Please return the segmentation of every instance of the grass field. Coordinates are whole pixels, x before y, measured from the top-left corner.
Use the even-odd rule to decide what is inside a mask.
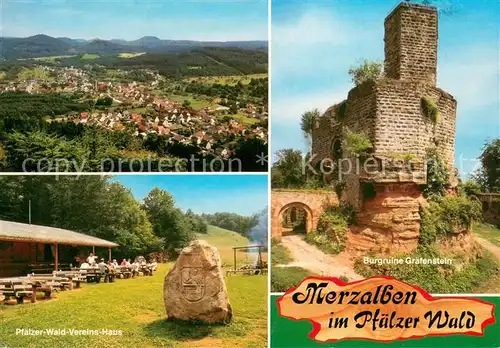
[[[167,94],[166,97],[167,98],[175,102],[183,104],[184,100],[188,100],[190,103],[190,107],[194,108],[195,109],[201,109],[205,107],[212,106],[214,106],[214,104],[211,100],[207,99],[196,98],[190,95],[185,95]]]
[[[93,60],[99,58],[99,55],[97,54],[91,54],[85,53],[87,54],[83,54],[80,58],[80,59],[85,60]]]
[[[233,247],[247,246],[249,244],[248,239],[235,232],[209,225],[207,234],[199,234],[197,238],[207,241],[209,244],[217,246],[218,249],[221,256],[221,261],[224,268],[232,268],[234,264],[234,258]],[[252,253],[249,253],[242,251],[237,251],[237,267],[254,262],[256,254]],[[267,253],[262,253],[262,258],[267,261]]]
[[[500,247],[500,229],[499,229],[492,225],[488,224],[475,223],[473,227],[473,232],[483,238],[489,241],[493,244]]]
[[[249,75],[244,75],[222,76],[196,77],[185,78],[185,81],[189,82],[194,81],[205,84],[215,84],[213,83],[228,85],[236,85],[240,80],[242,84],[249,84],[252,78],[256,79],[257,78],[265,78],[269,76],[266,74],[253,74]]]
[[[248,117],[245,115],[241,113],[237,113],[239,114],[229,115],[229,116],[233,118],[239,122],[246,125],[251,125],[255,124],[259,122],[259,119]]]
[[[62,55],[58,56],[54,56],[42,57],[33,58],[34,60],[47,62],[52,63],[53,63],[60,59],[69,58],[75,57],[77,55]]]
[[[121,58],[132,58],[143,55],[147,52],[135,53],[131,53],[123,52],[119,54],[120,59]]]
[[[13,347],[166,347],[267,347],[267,277],[234,275],[226,278],[229,298],[233,308],[233,322],[228,325],[196,325],[165,320],[165,312],[162,295],[163,279],[173,264],[162,264],[155,276],[118,280],[114,283],[83,284],[81,290],[67,291],[58,293],[55,299],[34,304],[28,303],[21,305],[0,305],[0,313],[2,324],[0,328],[0,346]],[[201,238],[218,247],[224,260],[228,260],[228,251],[234,244],[239,245],[248,241],[233,232],[210,226],[209,233]],[[55,336],[45,335],[33,337],[14,334],[17,328],[34,329],[66,329],[66,335]],[[70,335],[69,329],[114,330],[122,330],[123,336],[90,335],[82,336]]]

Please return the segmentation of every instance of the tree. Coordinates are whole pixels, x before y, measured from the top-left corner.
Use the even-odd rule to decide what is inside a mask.
[[[33,224],[49,226],[72,230],[118,243],[121,246],[113,251],[116,256],[131,257],[159,250],[160,246],[158,238],[153,234],[151,224],[148,220],[146,213],[128,190],[119,183],[111,183],[108,176],[2,176],[0,180],[0,219],[27,223],[29,219],[29,208],[31,204],[31,219]]]
[[[183,101],[182,106],[184,108],[189,108],[191,106],[191,102],[190,101],[186,99],[186,100]]]
[[[273,165],[271,171],[271,183],[273,188],[284,188],[303,187],[306,183],[306,174],[303,170],[305,167],[304,161],[305,161],[300,150],[284,149],[276,152],[277,160]]]
[[[491,192],[500,192],[500,139],[495,139],[484,144],[483,150],[479,158],[481,166],[473,175],[474,180],[479,183],[484,191]]]
[[[314,124],[315,119],[317,119],[320,115],[319,110],[317,109],[312,109],[314,110],[307,111],[302,114],[301,119],[301,129],[305,138],[308,143],[309,146],[311,146],[312,140],[312,132]]]
[[[189,244],[194,237],[194,232],[189,230],[189,226],[182,211],[175,207],[173,198],[170,193],[155,187],[144,200],[144,208],[152,225],[154,234],[163,240],[163,247],[167,252],[170,257],[176,257],[181,249]]]
[[[374,81],[378,79],[382,76],[382,67],[383,67],[382,63],[375,61],[369,61],[365,59],[358,66],[354,66],[350,68],[348,72],[351,77],[353,83],[357,86],[367,81]]]
[[[238,107],[236,103],[237,102],[233,102],[230,106],[229,112],[231,113],[229,114],[237,114],[238,112]]]

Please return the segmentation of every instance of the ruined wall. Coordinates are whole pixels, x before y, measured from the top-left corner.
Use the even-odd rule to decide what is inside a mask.
[[[427,148],[436,146],[451,170],[453,167],[455,138],[456,102],[452,96],[439,89],[432,86],[397,80],[384,80],[377,84],[376,98],[377,102],[374,150],[376,155],[409,154],[413,154],[424,159]],[[435,101],[439,111],[439,120],[436,124],[424,113],[421,105],[423,96]]]
[[[385,31],[385,75],[390,78],[411,81],[424,81],[432,85],[436,86],[437,54],[438,24],[437,8],[425,6],[405,3],[401,3],[388,15],[384,23]]]
[[[324,212],[326,208],[333,205],[335,206],[339,204],[338,196],[333,191],[315,190],[295,190],[277,189],[271,191],[271,219],[272,223],[271,230],[271,234],[272,238],[281,238],[282,230],[282,218],[285,211],[290,207],[300,207],[305,209],[307,214],[307,223],[306,230],[309,232],[316,230],[319,217]]]

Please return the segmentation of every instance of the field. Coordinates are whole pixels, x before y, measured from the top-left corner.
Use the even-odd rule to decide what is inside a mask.
[[[251,125],[255,124],[259,122],[259,119],[248,117],[241,113],[237,113],[239,114],[229,115],[230,116],[239,122],[246,125]]]
[[[114,283],[90,284],[83,284],[82,289],[57,293],[56,299],[35,304],[1,306],[2,324],[0,328],[0,345],[10,347],[112,347],[208,347],[212,346],[227,347],[267,347],[267,277],[234,275],[226,278],[229,296],[233,309],[233,322],[227,326],[217,325],[199,325],[175,322],[165,320],[165,312],[162,295],[163,279],[173,264],[162,264],[154,277],[138,277],[134,279],[118,280]],[[233,232],[211,227],[209,233],[202,238],[219,247],[223,259],[227,262],[231,246],[247,243],[246,239]],[[14,334],[17,328],[46,329],[67,329],[67,335],[55,336],[46,335],[34,337]],[[69,334],[69,329],[97,329],[122,330],[123,336],[77,336]]]
[[[74,55],[61,55],[59,56],[55,56],[41,57],[33,58],[34,60],[41,61],[45,62],[54,63],[58,60],[66,58],[71,58],[76,56]]]
[[[119,57],[122,58],[132,58],[143,55],[147,52],[137,53],[131,53],[123,52],[119,54]]]
[[[207,99],[197,98],[190,95],[185,95],[167,94],[167,98],[175,102],[183,104],[184,100],[188,100],[190,102],[190,106],[195,109],[200,109],[206,107],[213,106],[215,105],[211,100]]]
[[[189,82],[194,81],[200,83],[208,84],[212,84],[216,83],[219,84],[232,85],[236,85],[240,80],[242,84],[246,84],[250,83],[251,79],[265,78],[269,76],[266,74],[250,74],[248,75],[243,75],[221,76],[197,77],[186,78],[185,81]]]
[[[216,245],[221,256],[221,260],[223,267],[232,268],[234,263],[233,247],[248,246],[248,239],[237,233],[214,226],[209,226],[207,234],[199,234],[198,238],[206,241],[212,245]],[[255,253],[247,253],[243,251],[237,251],[237,266],[239,266],[254,262],[255,258]],[[262,256],[263,260],[267,261],[267,253],[263,253]]]
[[[87,54],[83,54],[80,58],[80,59],[85,60],[93,60],[99,58],[99,55],[95,54],[91,54],[85,53]]]

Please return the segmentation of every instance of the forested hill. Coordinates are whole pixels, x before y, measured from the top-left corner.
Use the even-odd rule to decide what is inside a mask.
[[[209,41],[211,42],[180,40],[162,40],[153,36],[144,37],[137,40],[130,41],[122,40],[99,40],[101,39],[89,40],[73,39],[64,37],[56,38],[41,34],[25,38],[0,38],[0,58],[9,59],[20,59],[40,57],[68,55],[94,54],[103,55],[112,55],[121,52],[134,52],[179,53],[191,51],[195,49],[207,47],[252,49],[261,50],[267,50],[267,41],[241,41],[221,42]]]
[[[132,69],[142,69],[146,68],[158,70],[160,74],[167,76],[201,76],[254,74],[267,73],[268,61],[267,52],[260,50],[252,50],[236,48],[212,48],[208,47],[181,53],[148,53],[128,59],[116,57],[102,57],[94,60],[91,62],[109,68]],[[71,65],[76,66],[89,63],[73,58],[69,58],[74,61]],[[62,60],[60,64],[66,64],[71,63],[67,60]]]

